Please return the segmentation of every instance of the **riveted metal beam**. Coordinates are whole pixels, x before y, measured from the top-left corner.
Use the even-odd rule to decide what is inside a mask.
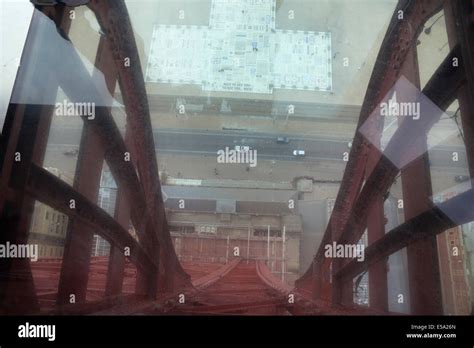
[[[399,78],[401,67],[408,51],[408,47],[414,43],[419,34],[423,29],[425,22],[441,9],[443,4],[443,0],[431,1],[404,0],[399,2],[395,10],[380,49],[369,83],[360,114],[357,130],[368,120],[370,114]],[[362,135],[356,131],[353,143],[333,212],[319,248],[312,264],[302,278],[312,277],[315,282],[321,281],[322,273],[329,272],[329,263],[325,262],[326,267],[322,267],[324,256],[324,245],[340,238],[353,210],[354,205],[362,187],[367,159],[369,155],[369,145]],[[380,129],[381,124],[372,124],[373,129]],[[321,284],[315,284],[313,288],[321,288]],[[319,272],[318,276],[313,275],[315,271]]]

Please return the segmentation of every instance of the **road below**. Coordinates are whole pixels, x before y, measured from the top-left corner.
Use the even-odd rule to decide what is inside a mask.
[[[288,134],[281,135],[288,137],[289,143],[277,143],[275,135],[266,133],[246,133],[238,131],[213,131],[170,129],[153,129],[157,154],[196,155],[217,155],[217,150],[223,150],[227,147],[233,149],[236,145],[247,146],[256,150],[258,158],[279,161],[310,161],[319,160],[343,162],[345,153],[350,153],[348,139],[339,139],[326,137],[303,136]],[[437,146],[430,150],[430,162],[433,167],[448,167],[467,168],[465,149],[461,147],[447,146]],[[49,145],[67,148],[77,146],[80,142],[81,129],[76,128],[53,128],[50,132]],[[293,157],[293,150],[305,150],[306,157]],[[458,161],[453,161],[453,152],[458,152]]]

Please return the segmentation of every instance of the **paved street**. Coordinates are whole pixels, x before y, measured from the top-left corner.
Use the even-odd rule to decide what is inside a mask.
[[[157,154],[190,155],[198,156],[203,155],[211,156],[217,155],[217,151],[228,147],[232,149],[237,145],[246,146],[257,150],[258,158],[279,161],[304,161],[309,162],[317,160],[343,162],[344,153],[350,151],[348,140],[342,139],[292,135],[293,134],[280,134],[288,138],[289,143],[277,143],[275,134],[263,133],[244,133],[236,131],[216,131],[165,129],[153,129]],[[452,146],[438,146],[430,151],[430,161],[432,166],[437,167],[456,168],[463,168],[467,166],[464,148]],[[55,147],[64,145],[65,151],[69,147],[80,144],[80,128],[51,128],[49,144]],[[295,157],[292,152],[297,149],[305,150],[306,157]],[[458,162],[453,162],[451,154],[455,151],[459,153],[459,158]]]

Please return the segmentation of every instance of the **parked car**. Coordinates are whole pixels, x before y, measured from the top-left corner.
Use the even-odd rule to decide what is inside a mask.
[[[301,157],[305,156],[305,150],[294,150],[293,153],[294,156]]]
[[[470,177],[466,175],[456,175],[455,178],[455,182],[460,183],[465,182],[470,180]]]
[[[77,149],[71,149],[73,150],[68,150],[62,153],[65,155],[68,156],[77,156],[79,152],[79,150]]]
[[[289,142],[290,141],[288,137],[280,136],[278,136],[276,140],[277,143],[280,144],[288,144]]]

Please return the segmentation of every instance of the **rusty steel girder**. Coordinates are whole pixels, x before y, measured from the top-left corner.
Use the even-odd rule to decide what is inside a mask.
[[[132,27],[126,6],[123,0],[92,0],[88,6],[95,14],[99,24],[106,36],[114,57],[118,73],[118,78],[123,97],[127,115],[127,121],[133,136],[135,148],[139,150],[137,162],[137,167],[144,190],[147,215],[147,223],[152,225],[159,243],[166,275],[166,281],[169,288],[173,287],[173,278],[177,275],[185,279],[190,283],[189,277],[181,267],[173,247],[166,218],[160,183],[149,108],[144,80]],[[124,64],[127,60],[131,64]]]
[[[66,183],[44,169],[32,164],[30,168],[30,174],[27,181],[25,191],[32,197],[75,219],[79,220],[81,223],[94,229],[95,233],[102,237],[123,250],[126,246],[130,248],[130,259],[139,267],[150,274],[154,270],[156,273],[158,269],[158,264],[137,242],[127,231],[106,212],[76,191]],[[71,209],[70,200],[74,200],[75,208]]]
[[[459,92],[458,96],[463,132],[463,136],[466,148],[469,170],[471,178],[474,178],[474,86],[474,49],[473,45],[474,39],[474,3],[467,1],[450,1],[445,7],[446,20],[449,44],[452,46],[456,44],[460,45],[466,73],[466,84]]]
[[[365,96],[358,123],[357,130],[368,120],[370,114],[395,83],[400,75],[400,70],[408,52],[408,47],[413,44],[424,27],[424,23],[442,8],[443,0],[430,1],[402,0],[398,4],[395,10],[378,54]],[[313,263],[301,278],[302,281],[308,277],[312,277],[314,270],[320,269],[324,260],[324,245],[334,240],[338,240],[342,229],[346,224],[362,186],[370,147],[367,141],[360,133],[356,131],[348,162],[330,220]],[[380,129],[381,124],[372,124],[373,129]],[[403,20],[398,19],[400,10],[403,14]],[[324,267],[330,266],[327,261]]]
[[[125,268],[125,256],[123,250],[117,246],[111,245],[108,264],[105,292],[105,297],[120,295],[122,291]],[[100,37],[95,63],[95,65],[99,71],[102,71],[108,91],[113,96],[117,80],[117,72],[114,64],[112,55],[106,39],[102,36]],[[115,220],[126,230],[128,230],[131,218],[131,203],[126,194],[127,190],[126,186],[119,186],[117,192],[114,216]]]
[[[333,210],[334,220],[331,216],[330,226],[333,234],[338,235],[352,209],[355,200],[361,188],[370,146],[358,130],[368,119],[370,115],[400,76],[401,67],[407,55],[409,46],[414,43],[423,28],[426,21],[442,8],[443,0],[429,1],[407,0],[399,2],[389,25],[374,66],[363,103],[351,151],[337,199]],[[373,124],[373,130],[380,130],[381,124]],[[399,20],[399,11],[403,11],[403,19]]]
[[[69,297],[71,293],[75,294],[78,303],[86,302],[88,280],[90,271],[91,254],[83,251],[88,249],[92,251],[94,230],[83,224],[79,220],[71,219],[68,224],[60,275],[56,304],[61,305],[69,303]],[[106,146],[102,140],[100,134],[95,131],[91,123],[84,120],[74,178],[73,189],[92,202],[97,202],[105,154],[104,150]],[[93,77],[102,74],[104,78],[105,86],[109,93],[113,94],[116,81],[116,75],[111,64],[107,64],[110,59],[109,51],[101,37],[98,47],[95,62],[96,68],[93,72]],[[119,263],[110,263],[109,270]],[[110,261],[112,261],[112,251],[116,249],[112,245]],[[76,93],[70,93],[73,97]],[[107,281],[111,280],[108,276]]]
[[[340,243],[353,243],[358,241],[362,235],[366,224],[367,214],[375,196],[379,193],[388,191],[400,169],[392,162],[409,152],[418,142],[423,141],[424,137],[419,135],[426,135],[437,121],[438,123],[441,113],[430,118],[425,118],[421,119],[415,123],[408,119],[404,119],[387,146],[384,153],[390,155],[383,155],[368,178],[354,206],[339,240]],[[459,88],[465,81],[463,67],[453,67],[452,61],[453,57],[459,57],[459,49],[457,46],[445,59],[437,71],[424,88],[422,93],[442,110],[445,110],[456,97],[456,93]]]
[[[129,151],[115,122],[110,111],[109,107],[103,106],[96,106],[96,116],[94,120],[89,120],[85,117],[81,117],[99,137],[104,151],[106,161],[110,168],[115,180],[119,186],[125,188],[127,196],[134,203],[131,208],[131,213],[132,221],[137,228],[139,235],[144,242],[147,241],[140,227],[142,223],[146,205],[144,197],[144,191],[132,162],[123,160],[125,153]],[[74,49],[69,49],[60,52],[62,59],[58,60],[55,65],[60,86],[71,101],[83,101],[82,97],[77,91],[88,91],[89,95],[100,101],[99,105],[106,104],[101,98],[101,94],[90,78],[83,78],[89,75],[85,66],[82,60]],[[62,36],[67,39],[67,35],[63,33]]]
[[[88,120],[83,116],[83,120],[89,123],[91,127],[99,136],[105,152],[105,158],[118,185],[126,188],[128,199],[134,202],[132,209],[132,220],[138,227],[142,221],[145,208],[144,191],[132,162],[124,161],[124,154],[128,151],[119,129],[115,123],[108,107],[96,106],[96,118],[93,120]],[[66,49],[58,44],[57,51],[58,58],[52,62],[55,68],[55,75],[58,80],[59,85],[71,101],[83,101],[84,96],[80,94],[87,90],[87,95],[100,102],[98,105],[102,105],[106,104],[101,98],[101,94],[90,78],[88,80],[89,72],[74,48]],[[61,34],[54,41],[65,40],[70,41],[67,34],[63,29],[58,27],[58,30]]]
[[[92,120],[83,119],[87,128],[99,138],[99,147],[103,148],[105,158],[117,183],[123,190],[129,201],[134,203],[131,207],[131,219],[137,229],[142,248],[146,249],[149,255],[159,256],[159,252],[152,250],[153,243],[149,242],[152,238],[147,238],[142,224],[143,220],[143,215],[146,210],[143,189],[138,178],[135,168],[132,163],[124,160],[124,155],[128,150],[107,106],[96,106],[96,118]],[[100,94],[89,75],[81,59],[75,50],[63,45],[57,45],[60,53],[55,65],[58,82],[71,101],[82,101],[84,91],[100,105],[107,104],[101,99]],[[139,284],[146,284],[158,276],[158,270],[155,276],[151,276],[148,269]],[[82,287],[86,283],[87,271],[83,274],[80,282]],[[62,32],[60,38],[58,34],[58,41],[68,40],[67,34]],[[111,78],[106,76],[107,71],[103,72],[107,82]],[[60,284],[73,284],[70,280]],[[152,294],[151,288],[147,293]],[[92,148],[86,151],[94,151]],[[114,87],[109,85],[109,89]],[[143,268],[139,268],[141,273]]]
[[[104,106],[96,106],[96,118],[92,120],[82,119],[90,124],[90,126],[100,138],[105,151],[105,158],[119,187],[123,187],[130,202],[135,202],[131,206],[131,215],[132,221],[137,230],[141,242],[144,248],[148,249],[148,253],[155,256],[162,255],[163,264],[176,265],[180,268],[178,261],[166,255],[168,253],[174,254],[174,250],[170,239],[161,243],[158,240],[157,229],[158,221],[162,221],[167,229],[164,209],[156,214],[152,214],[151,219],[144,192],[145,188],[141,173],[139,181],[133,162],[143,163],[139,158],[129,162],[124,160],[124,155],[129,150],[125,144],[108,108]],[[85,67],[77,53],[74,49],[67,49],[62,51],[56,66],[58,74],[59,83],[71,101],[81,101],[88,96],[93,100],[97,100],[99,105],[106,104],[101,99],[101,95],[92,81],[86,78],[87,72]],[[183,272],[176,272],[184,282],[189,281],[189,277]],[[137,137],[133,132],[132,125],[128,122],[127,127],[133,140]],[[136,151],[137,157],[141,156],[143,151]],[[128,147],[136,148],[137,143],[133,143]],[[68,40],[66,33],[61,33],[62,37]],[[154,144],[151,145],[154,153]],[[171,271],[167,274],[176,274]]]
[[[365,270],[371,265],[381,259],[390,255],[412,243],[443,232],[453,227],[467,223],[474,220],[474,190],[471,189],[448,200],[435,206],[431,209],[407,221],[389,232],[382,238],[370,245],[365,250],[365,257],[364,261],[352,260],[335,274],[335,278],[347,281],[351,279]]]
[[[399,163],[401,158],[412,150],[418,148],[427,140],[425,136],[442,115],[439,114],[413,122],[409,119],[404,119],[395,133],[390,140],[386,149],[368,178],[360,194],[357,199],[352,212],[338,242],[351,244],[356,243],[361,237],[367,224],[367,218],[372,205],[378,194],[388,191],[400,169],[392,161]],[[452,61],[454,57],[459,57],[459,47],[455,47],[445,59],[421,92],[442,110],[446,109],[455,98],[458,90],[465,81],[464,70],[461,63],[459,67],[454,67]],[[340,297],[341,293],[339,287],[344,286],[345,278],[336,278],[333,284],[335,294]],[[339,262],[333,272],[337,273],[343,266],[343,262]],[[381,256],[379,262],[386,256]]]

